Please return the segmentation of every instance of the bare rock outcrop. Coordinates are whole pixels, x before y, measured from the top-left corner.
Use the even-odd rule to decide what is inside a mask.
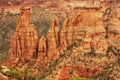
[[[21,9],[21,13],[18,19],[16,27],[16,31],[13,36],[11,40],[9,54],[8,52],[9,56],[9,59],[13,59],[16,60],[16,59],[24,62],[25,60],[29,60],[27,61],[31,60],[31,59],[36,57],[36,52],[38,41],[38,37],[37,32],[34,25],[30,23],[30,9]]]
[[[8,80],[8,77],[0,73],[0,79],[3,80]]]
[[[65,20],[60,30],[59,23],[57,17],[53,17],[51,21],[50,27],[48,30],[47,36],[46,37],[42,36],[40,40],[38,42],[38,37],[37,32],[34,25],[30,23],[30,9],[21,9],[21,13],[18,19],[16,27],[16,31],[11,40],[9,54],[9,61],[11,65],[13,65],[19,62],[20,63],[28,63],[33,60],[41,63],[43,64],[36,63],[37,67],[41,66],[43,69],[43,71],[41,67],[41,73],[45,73],[43,72],[48,69],[54,70],[52,69],[60,71],[55,66],[59,67],[61,66],[62,70],[61,68],[60,77],[58,74],[59,79],[57,80],[69,80],[71,77],[69,70],[72,70],[72,72],[75,76],[80,77],[90,77],[96,74],[100,73],[100,69],[96,68],[92,69],[87,67],[81,66],[83,67],[79,66],[79,65],[83,64],[78,62],[82,61],[82,59],[87,62],[88,61],[93,61],[93,62],[91,67],[95,67],[93,65],[103,65],[102,62],[107,61],[107,60],[103,58],[102,57],[103,61],[96,59],[95,56],[92,58],[92,56],[90,58],[89,55],[97,55],[98,54],[100,55],[96,57],[98,58],[101,56],[107,56],[106,52],[110,46],[111,47],[115,41],[116,41],[117,45],[118,43],[115,39],[119,39],[120,37],[120,30],[119,26],[120,26],[119,20],[120,22],[120,17],[114,17],[112,16],[109,21],[110,23],[108,27],[108,40],[105,36],[107,31],[103,19],[101,8],[93,8],[95,7],[89,8],[88,7],[84,9],[75,9]],[[70,66],[71,67],[63,66],[66,65],[66,64]],[[75,42],[80,42],[76,45]],[[75,65],[76,61],[77,66],[72,66]],[[61,65],[60,66],[57,64],[61,63]],[[9,63],[6,62],[7,66]],[[50,64],[48,63],[53,63],[54,64]],[[94,59],[95,57],[95,62],[94,60]],[[99,64],[94,64],[97,63]]]
[[[39,41],[38,50],[38,58],[37,59],[41,62],[45,60],[46,57],[47,59],[47,42],[45,37],[43,35]]]
[[[51,24],[47,34],[47,38],[48,48],[48,54],[47,52],[48,56],[49,59],[54,59],[54,57],[58,57],[59,53],[58,51],[59,41],[59,28],[58,21],[56,17],[53,17],[51,21]]]
[[[109,34],[109,38],[115,39],[119,39],[120,37],[120,17],[111,16],[113,17],[111,18],[110,19],[110,26],[108,28],[108,34],[109,32],[108,36]]]
[[[99,74],[101,71],[101,69],[91,69],[86,67],[86,68],[83,66],[66,66],[68,67],[63,67],[60,73],[60,76],[58,80],[71,80],[69,79],[73,76],[71,75],[75,75],[77,77],[84,77],[82,78],[90,77],[96,74]]]
[[[67,45],[67,28],[68,24],[68,20],[67,17],[63,23],[62,28],[60,32],[60,49],[62,50],[67,47],[68,43]]]

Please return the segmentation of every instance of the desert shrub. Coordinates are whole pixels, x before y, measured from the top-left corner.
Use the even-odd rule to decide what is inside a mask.
[[[0,46],[0,54],[5,55],[6,55],[6,57],[0,56],[0,58],[2,61],[0,63],[5,60],[7,59],[7,54],[6,53],[8,52],[9,48],[10,39],[13,34],[15,30],[15,26],[16,22],[18,16],[13,14],[12,15],[8,12],[7,14],[1,17],[0,22],[0,43],[1,41]]]
[[[42,74],[39,79],[40,80],[43,78],[45,78],[45,74]]]
[[[120,58],[118,58],[118,63],[120,67]]]
[[[15,70],[10,71],[6,72],[6,75],[10,77],[12,79],[21,80],[22,79],[22,75],[17,71]]]
[[[43,31],[42,33],[45,37],[47,35],[48,29],[47,29]]]
[[[89,52],[86,54],[84,55],[94,57],[96,56],[95,50],[93,49],[91,49],[90,52]]]
[[[43,8],[39,6],[35,5],[37,6],[33,6],[32,9],[31,18],[31,22],[35,25],[38,32],[38,36],[40,39],[41,35],[42,35],[46,36],[48,28],[49,28],[51,19],[53,15],[50,10],[47,10],[46,12],[45,8]]]
[[[52,15],[51,11],[47,11],[43,8],[39,6],[33,6],[32,8],[31,19],[33,23],[40,21],[38,22],[41,23],[42,23],[48,27],[49,27],[51,18],[52,18]],[[42,25],[39,25],[36,27],[40,27]]]
[[[1,72],[2,68],[0,65],[0,70]]]
[[[22,79],[22,75],[19,71],[12,67],[8,67],[9,70],[11,70],[4,73],[4,74],[10,78],[10,79],[21,80]]]
[[[69,80],[89,80],[91,79],[85,78],[78,78],[74,77],[76,78],[72,78]]]

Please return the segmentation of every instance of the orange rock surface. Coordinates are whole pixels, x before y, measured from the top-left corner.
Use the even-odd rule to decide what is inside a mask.
[[[19,60],[24,62],[25,60],[29,60],[27,61],[31,60],[31,59],[36,57],[36,52],[38,41],[38,37],[37,32],[34,25],[30,23],[30,9],[21,9],[21,13],[18,19],[16,27],[16,31],[13,36],[11,40],[9,54],[8,52],[9,56],[9,59],[15,59],[15,60],[19,59]]]
[[[57,59],[61,58],[61,54],[67,49],[65,48],[71,47],[71,46],[73,43],[81,40],[82,41],[77,48],[75,46],[71,51],[71,56],[68,56],[72,59],[76,59],[77,58],[79,54],[83,54],[90,53],[91,50],[95,50],[95,53],[98,54],[106,54],[107,49],[112,45],[115,39],[119,39],[120,35],[119,33],[119,29],[120,23],[119,24],[120,18],[120,17],[114,17],[112,16],[109,21],[111,23],[108,28],[108,40],[105,36],[107,33],[106,27],[104,22],[103,19],[103,15],[100,8],[96,7],[98,8],[90,8],[80,9],[76,9],[67,17],[63,23],[63,24],[60,30],[59,21],[56,16],[52,18],[50,26],[48,30],[47,35],[46,37],[42,36],[40,40],[38,42],[38,35],[34,25],[30,23],[30,9],[21,9],[21,13],[18,19],[16,27],[16,30],[11,40],[9,53],[9,62],[6,62],[7,65],[14,65],[18,63],[23,63],[27,62],[28,63],[33,60],[37,60],[39,62],[43,63],[41,66],[46,69],[44,71],[48,68],[48,65],[46,66],[43,65],[47,63],[48,62],[52,62],[56,59]],[[69,80],[71,76],[69,73],[69,70],[72,70],[74,75],[75,75],[78,77],[89,77],[94,75],[100,73],[101,70],[97,68],[93,69],[77,66],[73,66],[73,64],[71,63],[69,63],[70,67],[65,67],[62,65],[62,69],[59,76],[59,80]],[[63,64],[67,65],[65,63],[61,63]],[[95,61],[98,62],[100,61]],[[56,65],[58,64],[53,64]]]

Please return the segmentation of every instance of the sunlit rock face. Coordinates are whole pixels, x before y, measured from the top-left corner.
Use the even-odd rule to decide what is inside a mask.
[[[51,23],[46,36],[42,36],[39,41],[38,38],[37,32],[34,25],[30,23],[30,9],[21,9],[21,13],[18,19],[16,27],[16,31],[13,36],[11,40],[9,54],[9,60],[11,65],[13,65],[16,63],[28,63],[33,60],[39,62],[34,65],[37,65],[43,67],[43,70],[41,70],[42,74],[48,68],[55,67],[50,71],[54,70],[52,71],[59,73],[56,80],[69,80],[71,77],[70,73],[69,75],[69,70],[72,70],[74,75],[78,77],[90,77],[101,72],[101,68],[95,68],[96,66],[100,65],[105,65],[104,61],[108,62],[106,58],[100,59],[98,55],[95,59],[89,56],[90,54],[86,57],[84,56],[89,53],[95,53],[95,55],[99,54],[104,56],[108,54],[106,54],[107,49],[113,45],[117,46],[115,41],[119,39],[120,38],[119,31],[120,22],[120,17],[118,16],[114,16],[112,13],[109,22],[110,23],[107,27],[108,30],[106,30],[106,25],[103,18],[104,18],[100,8],[95,8],[75,9],[72,13],[71,12],[68,16],[64,21],[62,27],[59,26],[59,21],[56,16],[51,19]],[[79,62],[78,59],[89,61],[94,63],[88,63],[89,66],[85,66],[84,62],[81,62],[75,65],[73,61]],[[80,41],[81,42],[77,44],[77,47],[73,45],[74,41],[75,42],[79,42]],[[108,34],[108,38],[104,37]],[[59,67],[57,66],[61,66],[61,69],[57,68]],[[57,77],[55,75],[49,74],[56,77],[53,80]],[[58,62],[61,63],[60,65],[56,63]],[[48,64],[51,63],[54,62],[54,64]],[[68,54],[66,55],[61,55],[63,54]],[[119,44],[119,42],[116,43]]]
[[[94,50],[96,55],[106,55],[106,51],[107,51],[109,47],[114,46],[112,45],[116,46],[118,44],[115,44],[117,38],[118,41],[119,37],[119,20],[120,20],[118,16],[116,17],[111,17],[109,21],[112,24],[109,24],[108,29],[108,33],[107,33],[106,26],[104,20],[103,13],[101,12],[101,8],[90,8],[88,9],[78,9],[73,11],[65,20],[62,27],[60,34],[60,47],[67,45],[68,46],[72,44],[77,41],[82,40],[82,41],[79,46],[80,47],[74,48],[72,50],[72,55],[69,57],[73,58],[70,60],[77,59],[78,59],[79,54],[86,54],[92,50]],[[59,73],[56,78],[58,79],[56,80],[69,80],[71,77],[69,73],[70,68],[72,70],[74,75],[78,77],[88,77],[92,76],[101,72],[101,69],[97,68],[92,70],[91,68],[87,68],[89,69],[87,72],[84,70],[85,66],[83,67],[78,67],[78,64],[77,67],[74,67],[72,63],[70,67],[65,67],[67,66],[62,67],[62,69],[60,69]],[[99,62],[100,65],[105,65],[102,61],[98,61],[97,58],[95,61]],[[109,34],[108,35],[108,38],[106,38],[106,34]],[[64,60],[63,62],[65,63],[65,62],[67,63],[67,61]],[[105,60],[107,59],[103,59],[103,62]],[[69,65],[71,64],[69,63],[67,64]],[[79,71],[83,71],[83,75],[82,72]],[[81,56],[80,58],[82,58]],[[88,59],[87,57],[86,59]],[[80,63],[79,65],[81,65]],[[93,63],[92,65],[94,65]],[[77,72],[78,71],[80,72]]]
[[[120,37],[120,16],[114,16],[113,14],[111,19],[110,17],[110,24],[112,24],[108,27],[108,31],[109,35],[108,34],[109,38],[114,39],[119,39]]]
[[[17,60],[16,59],[24,62],[25,60],[29,60],[27,61],[31,60],[31,59],[36,57],[36,52],[38,41],[38,35],[34,25],[30,23],[30,9],[21,9],[21,13],[17,21],[16,27],[16,31],[13,36],[11,40],[9,54],[9,59],[13,59]]]
[[[60,49],[62,50],[67,47],[68,43],[67,42],[67,28],[68,24],[68,20],[67,17],[63,23],[62,28],[60,32]]]
[[[55,17],[53,17],[51,21],[51,24],[47,34],[47,38],[48,48],[48,53],[47,54],[49,59],[55,59],[53,58],[58,57],[59,53],[58,51],[59,43],[59,30],[58,19]]]
[[[105,30],[103,22],[102,15],[99,8],[81,9],[75,9],[65,20],[60,30],[59,24],[59,20],[54,16],[51,20],[50,28],[48,30],[47,36],[45,37],[41,37],[41,38],[38,42],[38,37],[37,32],[34,25],[30,23],[30,9],[27,9],[23,8],[22,10],[21,8],[21,13],[17,21],[16,30],[16,31],[11,40],[10,48],[9,53],[9,59],[16,59],[16,63],[18,61],[23,61],[31,60],[35,58],[38,58],[36,59],[42,62],[46,59],[49,60],[59,57],[61,51],[62,51],[67,48],[66,47],[70,45],[74,42],[82,39],[83,41],[84,39],[86,40],[83,47],[87,50],[89,51],[91,48],[90,44],[92,39],[99,39],[104,37],[105,35]]]
[[[45,37],[43,35],[39,41],[38,50],[38,55],[37,60],[38,58],[39,62],[41,62],[45,60],[46,57],[47,59],[47,42]]]

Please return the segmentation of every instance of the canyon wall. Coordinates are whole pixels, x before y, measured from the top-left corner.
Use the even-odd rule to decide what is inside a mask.
[[[16,28],[16,30],[12,38],[11,37],[10,49],[8,55],[9,53],[9,58],[10,60],[14,60],[15,62],[19,62],[19,61],[23,62],[25,61],[29,61],[33,58],[37,57],[36,54],[37,54],[38,38],[37,30],[35,28],[34,23],[33,25],[30,21],[30,9],[21,9],[21,13],[17,21]]]
[[[51,20],[51,23],[47,33],[47,36],[42,36],[39,41],[38,39],[38,35],[35,27],[34,24],[31,23],[30,18],[30,9],[23,8],[17,21],[16,28],[16,30],[12,38],[11,39],[9,54],[9,59],[8,61],[9,65],[15,65],[21,63],[29,63],[32,61],[37,61],[39,65],[39,63],[45,64],[45,63],[54,61],[55,60],[60,58],[63,51],[64,52],[69,47],[74,44],[74,42],[82,41],[77,48],[73,47],[70,58],[72,59],[76,59],[77,58],[79,54],[86,54],[92,50],[94,50],[96,54],[106,54],[108,47],[113,46],[119,46],[119,43],[116,43],[116,39],[118,42],[120,35],[119,31],[120,21],[120,17],[113,14],[112,13],[111,11],[109,16],[103,14],[101,10],[101,8],[97,7],[93,8],[77,9],[76,9],[70,14],[68,16],[64,21],[62,26],[60,28],[58,19],[55,15]],[[62,69],[58,78],[60,78],[57,80],[64,80],[64,78],[64,77],[68,79],[65,79],[65,80],[69,80],[68,70],[66,70],[70,68],[67,67],[62,67]],[[70,70],[71,68],[73,70],[75,74],[79,74],[80,76],[80,73],[78,73],[76,67],[73,67],[71,63]],[[89,76],[93,75],[91,72],[95,70],[90,70],[90,73],[83,74],[83,75],[87,75]],[[95,74],[100,72],[99,70],[93,73],[95,73]],[[104,20],[109,19],[108,22]],[[63,74],[65,71],[65,76]],[[82,67],[84,71],[84,69],[82,66],[81,69]]]
[[[111,19],[110,17],[110,23],[113,25],[108,26],[108,35],[110,39],[109,40],[105,39],[106,34],[106,30],[105,26],[106,26],[103,20],[103,13],[101,12],[101,8],[97,8],[76,9],[70,14],[68,18],[66,18],[60,30],[59,22],[57,18],[58,17],[53,17],[51,21],[51,24],[46,37],[42,36],[40,40],[38,42],[38,35],[34,25],[30,22],[30,9],[24,9],[26,8],[21,9],[21,13],[17,21],[16,27],[16,31],[13,36],[11,40],[10,48],[9,53],[9,59],[16,59],[16,61],[20,61],[31,60],[35,58],[38,58],[38,60],[45,59],[45,58],[49,60],[59,57],[61,51],[65,49],[66,47],[70,45],[74,42],[79,40],[83,40],[84,41],[83,46],[79,46],[81,47],[85,50],[82,51],[88,50],[88,51],[92,48],[93,48],[99,51],[98,47],[102,45],[104,41],[106,41],[108,42],[105,42],[106,46],[104,47],[110,46],[110,42],[109,41],[111,38],[118,39],[119,37],[119,21],[120,21],[119,17],[114,17],[114,15],[113,14]]]

